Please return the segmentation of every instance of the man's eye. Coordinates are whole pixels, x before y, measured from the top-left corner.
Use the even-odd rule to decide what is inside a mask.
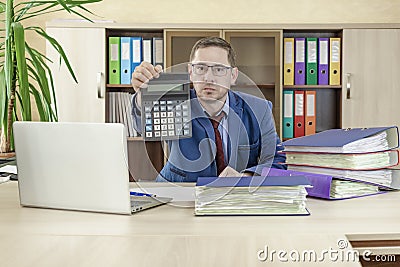
[[[202,71],[204,70],[204,66],[197,66],[197,70]]]
[[[224,68],[222,67],[216,67],[213,69],[217,72],[223,72],[224,70]]]

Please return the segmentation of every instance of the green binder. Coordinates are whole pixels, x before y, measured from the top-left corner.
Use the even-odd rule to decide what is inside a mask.
[[[120,37],[109,37],[109,84],[120,84],[120,53],[121,55],[120,48]]]
[[[309,85],[316,85],[317,83],[317,79],[318,75],[317,66],[318,65],[317,60],[317,38],[306,38],[306,84]]]

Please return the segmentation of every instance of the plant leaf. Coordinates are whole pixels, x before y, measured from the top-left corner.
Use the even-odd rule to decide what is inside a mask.
[[[14,32],[14,37],[16,57],[17,63],[19,91],[22,99],[21,108],[21,112],[22,120],[28,120],[28,121],[32,120],[31,113],[31,106],[29,90],[28,74],[26,62],[25,51],[25,36],[23,27],[21,23],[15,21],[12,25]]]
[[[34,28],[37,33],[42,36],[47,40],[49,41],[49,42],[56,50],[60,55],[61,59],[63,60],[67,67],[67,68],[69,71],[75,82],[78,83],[77,79],[75,75],[67,57],[63,49],[59,43],[55,39],[48,35],[47,34],[42,28],[38,27],[31,27]]]
[[[38,57],[32,49],[27,45],[26,44],[26,49],[28,52],[32,60],[33,65],[37,72],[37,77],[40,87],[41,91],[46,102],[50,105],[51,103],[51,97],[49,88],[45,69],[43,68],[39,58]]]

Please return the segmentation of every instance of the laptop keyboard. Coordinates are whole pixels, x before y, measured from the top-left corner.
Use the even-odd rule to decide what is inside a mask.
[[[143,201],[131,200],[131,205],[132,209],[134,207],[145,205],[153,202],[151,201]]]

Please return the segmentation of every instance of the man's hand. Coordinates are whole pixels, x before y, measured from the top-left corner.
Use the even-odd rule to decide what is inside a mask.
[[[252,174],[247,172],[243,173],[240,173],[236,171],[236,170],[229,166],[228,166],[220,173],[219,177],[235,177],[248,176],[252,176]]]
[[[140,89],[142,88],[146,88],[148,84],[149,80],[150,80],[154,78],[158,78],[160,73],[163,71],[161,66],[160,65],[154,66],[148,62],[143,61],[140,65],[136,67],[132,75],[131,83],[133,88],[137,94],[136,100],[136,104],[140,107],[141,107],[141,96]]]

